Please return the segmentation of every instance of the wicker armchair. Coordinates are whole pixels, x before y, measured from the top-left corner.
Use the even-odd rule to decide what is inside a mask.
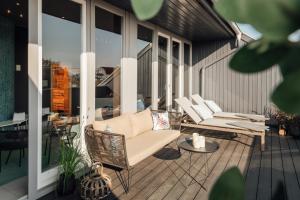
[[[126,141],[125,136],[120,134],[103,131],[94,130],[92,125],[87,125],[85,128],[85,139],[88,153],[93,163],[100,162],[106,166],[110,166],[114,169],[120,169],[115,171],[126,192],[130,191],[129,190],[130,180],[130,172],[133,168],[133,166],[130,166],[126,149]],[[180,131],[181,127],[182,114],[177,112],[168,112],[169,115],[170,129]],[[122,176],[121,172],[124,168],[127,172],[127,185],[124,177]],[[155,111],[150,112],[166,112],[164,111]]]

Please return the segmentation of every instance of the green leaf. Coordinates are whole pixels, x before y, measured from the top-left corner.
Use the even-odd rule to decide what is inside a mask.
[[[221,175],[215,183],[209,195],[209,200],[243,200],[245,196],[245,184],[243,176],[237,167],[233,167],[228,170]]]
[[[156,15],[160,10],[163,4],[163,0],[131,0],[132,7],[134,11],[134,12],[139,20],[146,20],[150,19]]]
[[[228,20],[243,23],[251,24],[256,30],[260,32],[268,39],[274,41],[282,41],[286,39],[291,33],[299,29],[300,22],[299,18],[300,8],[300,2],[297,0],[232,0],[219,0],[215,5],[216,10],[225,18]]]
[[[279,84],[275,90],[272,95],[272,101],[277,105],[279,109],[288,113],[295,114],[300,114],[300,71],[299,71],[292,73],[284,77],[284,80]]]
[[[300,70],[300,47],[296,46],[297,47],[291,47],[288,54],[285,57],[280,63],[280,69],[283,76],[284,77],[296,72]]]
[[[243,0],[218,0],[214,5],[215,10],[221,15],[228,20],[231,21],[242,23],[247,23],[246,19],[245,18],[245,13],[244,9],[248,8],[246,6],[247,1]]]
[[[255,41],[243,47],[234,55],[230,61],[230,68],[236,71],[244,73],[253,73],[265,70],[277,63],[288,53],[288,48],[283,44],[277,44],[271,43],[265,40],[261,39],[262,40]]]

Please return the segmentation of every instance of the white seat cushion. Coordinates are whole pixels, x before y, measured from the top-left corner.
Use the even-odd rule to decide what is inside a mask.
[[[205,103],[213,113],[223,112],[222,111],[222,110],[214,101],[210,100],[205,100]]]
[[[108,127],[112,129],[110,130],[114,133],[125,135],[126,138],[130,138],[134,136],[133,133],[132,126],[131,122],[129,118],[129,114],[125,114],[111,119],[100,121],[95,121],[93,124],[93,128],[96,130],[103,131],[107,130]]]
[[[130,115],[131,125],[132,123],[133,136],[135,136],[144,132],[152,130],[153,127],[152,116],[150,109],[145,109],[147,110]]]
[[[203,120],[213,118],[213,117],[212,113],[213,114],[207,106],[202,102],[200,104],[196,105],[192,105],[192,107],[195,111]]]
[[[148,131],[126,140],[126,145],[127,153],[129,164],[131,167],[148,157],[152,155],[161,149],[166,145],[170,143],[174,140],[180,136],[180,131],[172,130],[161,130],[155,131],[151,130],[153,131]]]

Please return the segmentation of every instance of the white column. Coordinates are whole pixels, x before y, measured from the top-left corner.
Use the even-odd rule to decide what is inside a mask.
[[[152,109],[157,110],[158,108],[158,34],[156,30],[153,33],[153,40],[152,57]]]
[[[123,56],[121,62],[121,109],[122,113],[129,113],[136,112],[137,108],[137,50],[136,46],[137,38],[137,22],[134,16],[130,13],[126,11],[123,27]]]
[[[29,19],[28,17],[29,24],[28,31],[29,29],[28,48],[28,63],[29,101],[29,113],[29,137],[28,152],[29,156],[28,161],[28,199],[37,199],[38,179],[38,175],[41,170],[41,158],[39,152],[41,152],[41,145],[37,145],[41,142],[42,113],[42,62],[42,46],[42,36],[41,38],[42,30],[41,24],[42,22],[42,18],[41,14],[42,10],[42,4],[41,0],[28,0],[29,12]]]
[[[181,41],[180,43],[179,54],[179,98],[183,97],[184,95],[184,81],[185,83],[184,78],[184,42]],[[179,105],[179,107],[178,111],[182,111],[181,107]]]
[[[171,110],[172,108],[172,61],[171,57],[172,45],[172,41],[169,36],[167,46],[167,58],[166,75],[166,106],[167,110]]]
[[[193,55],[192,48],[192,44],[190,44],[190,53],[189,68],[189,79],[188,84],[189,82],[189,88],[188,86],[189,93],[188,91],[189,97],[187,98],[191,98],[191,96],[193,92],[193,65],[192,61],[193,63],[192,56]]]

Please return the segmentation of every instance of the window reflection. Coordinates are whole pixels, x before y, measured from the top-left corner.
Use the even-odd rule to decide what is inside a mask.
[[[191,64],[190,63],[190,45],[189,45],[185,43],[184,46],[184,94],[187,98],[189,95],[189,68]]]
[[[114,117],[120,115],[120,77],[122,50],[121,20],[121,17],[113,14],[107,11],[100,8],[96,7],[95,21],[96,27],[95,35],[96,57],[96,65],[95,78],[96,84],[95,93],[96,97],[95,102],[95,116],[96,120],[102,120]]]
[[[172,103],[172,107],[173,109],[177,109],[177,105],[174,100],[179,97],[179,43],[174,41],[173,40],[172,51],[172,98],[173,102]]]
[[[166,87],[167,87],[166,83],[167,83],[166,79],[167,65],[167,53],[168,39],[167,39],[163,37],[159,36],[158,41],[158,109],[162,110],[166,110]]]
[[[153,31],[149,29],[142,26],[138,25],[138,29],[137,50],[137,74],[137,93],[138,91],[137,98],[137,111],[141,111],[151,106],[152,80],[152,39]]]
[[[80,103],[80,65],[81,43],[81,5],[68,0],[43,0],[42,30],[43,56],[42,64],[43,74],[43,80],[42,84],[43,88],[42,96],[43,116],[42,167],[43,171],[57,165],[59,152],[60,142],[72,143],[76,136],[79,136],[80,130],[79,125]]]

